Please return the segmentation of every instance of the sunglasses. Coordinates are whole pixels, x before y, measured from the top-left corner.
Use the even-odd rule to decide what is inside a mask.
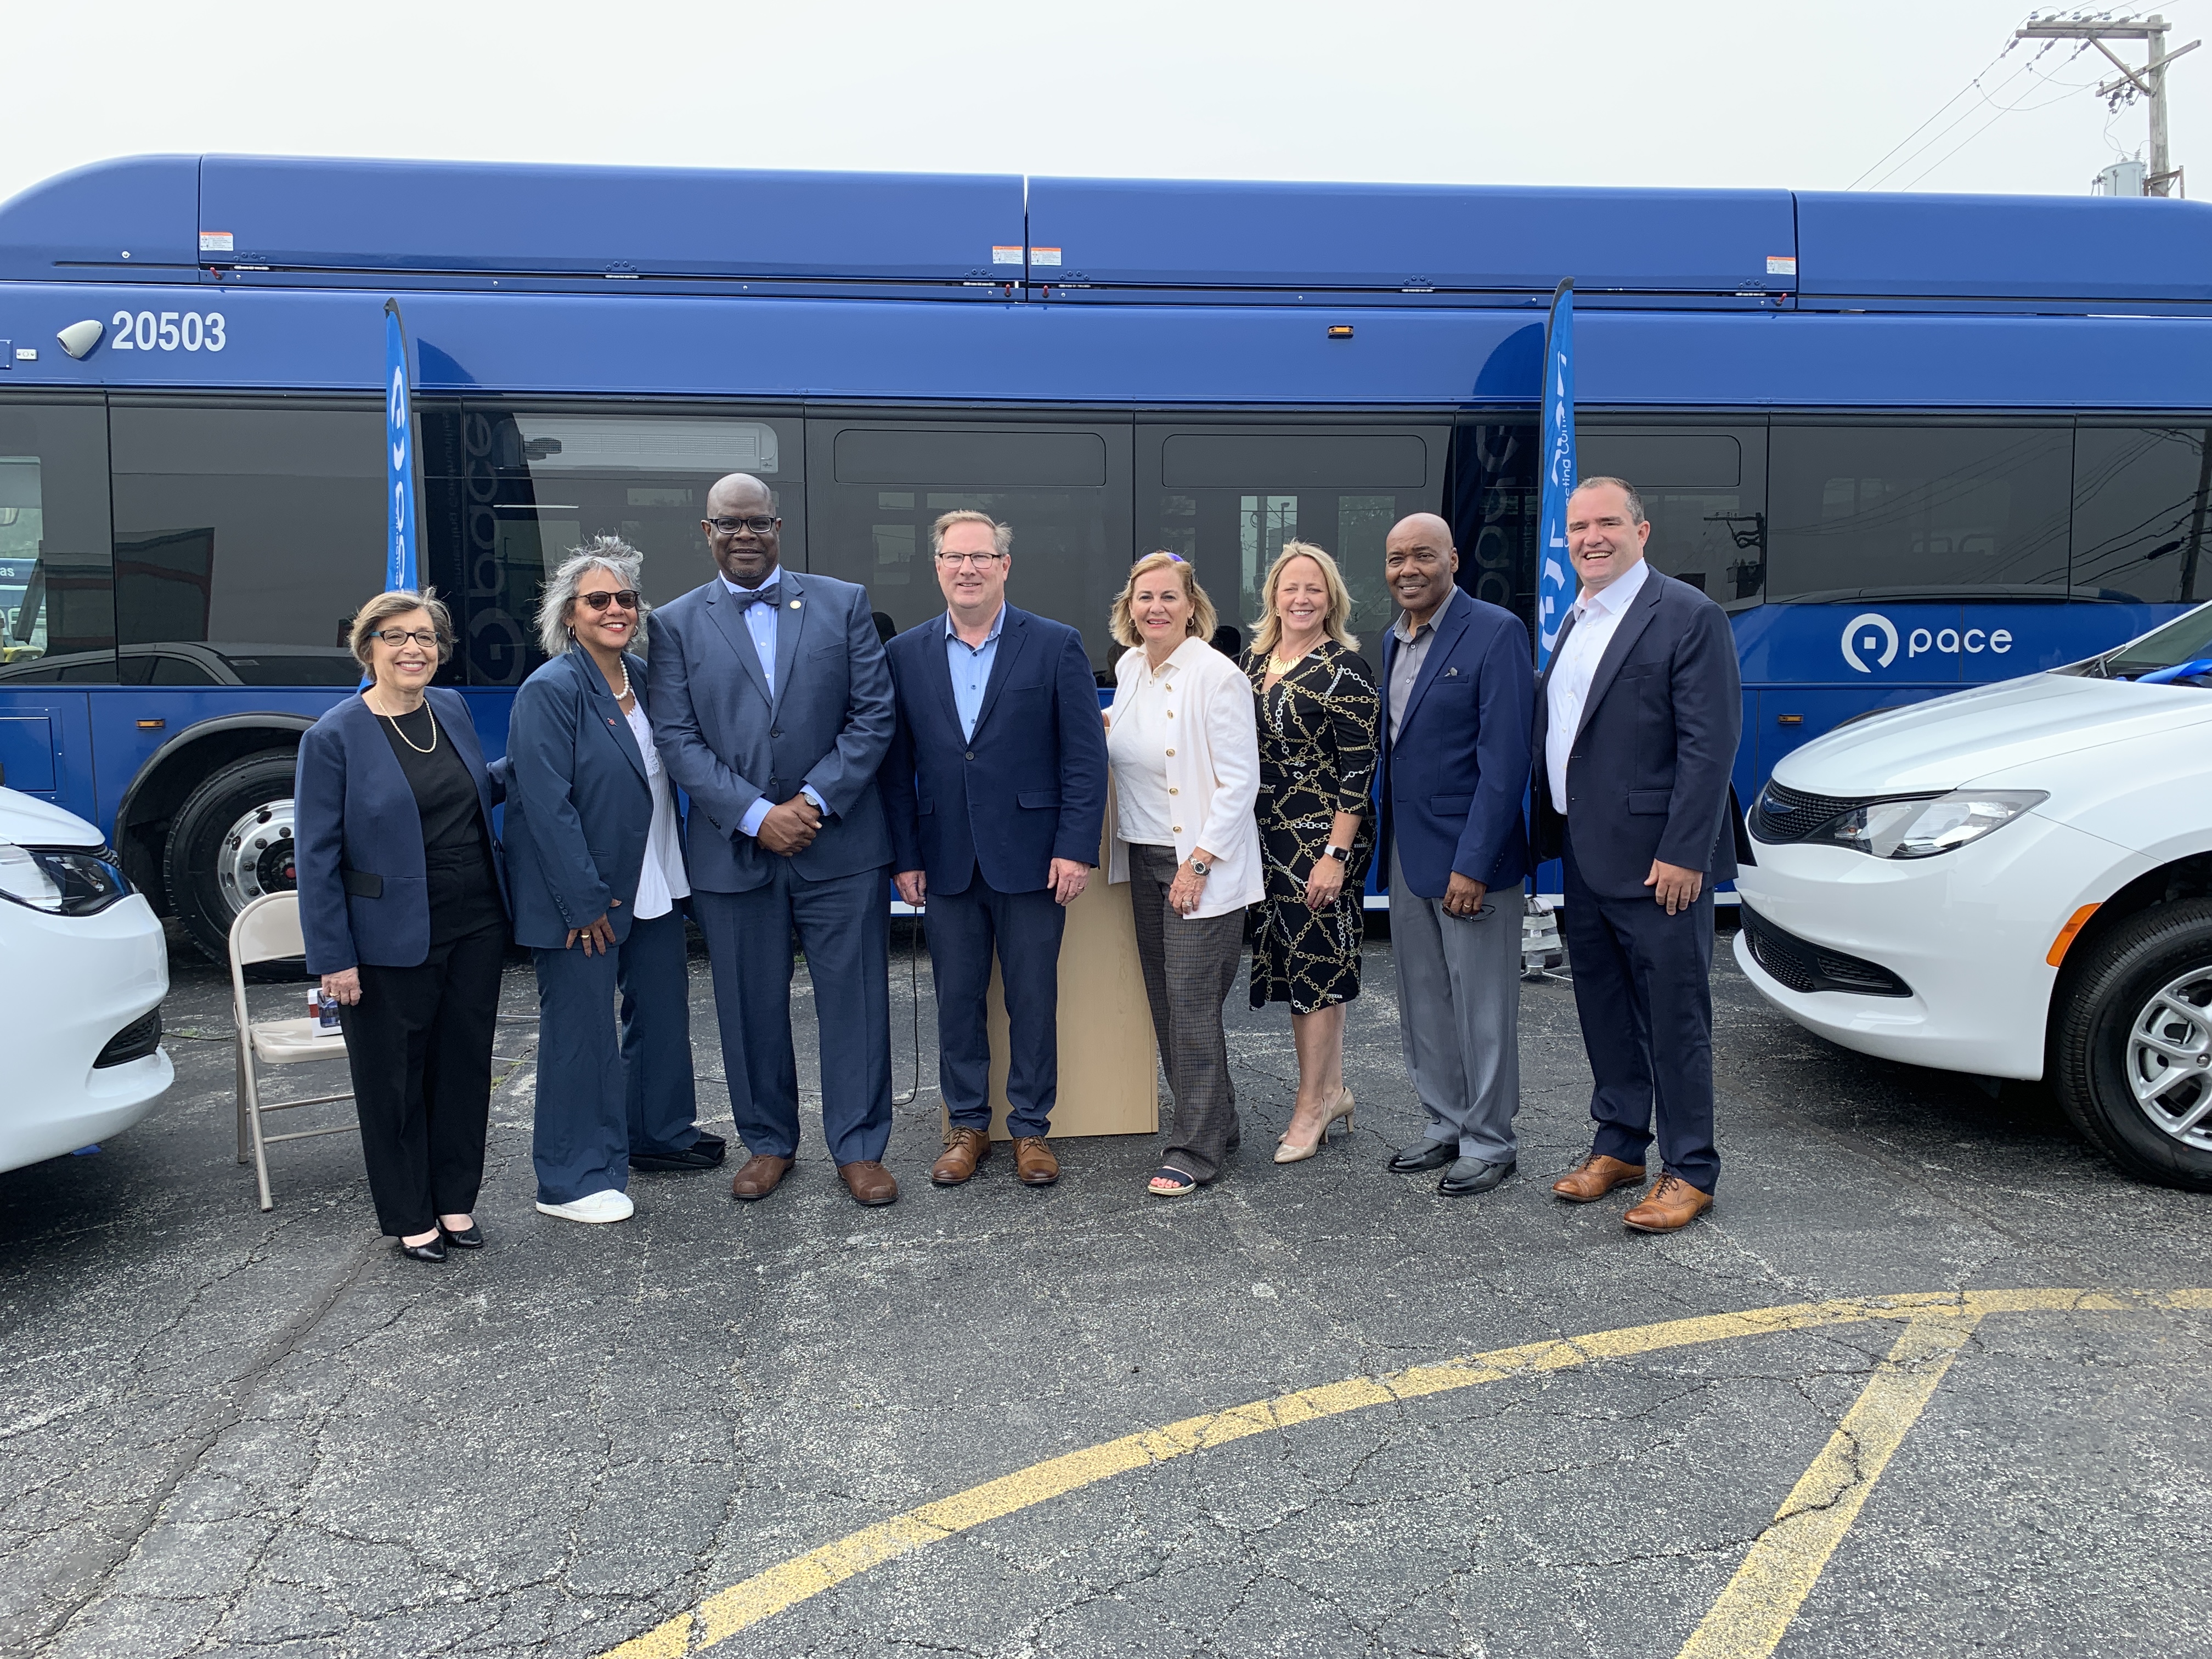
[[[577,593],[576,600],[595,612],[605,611],[611,603],[623,610],[635,612],[640,597],[636,590],[624,589],[612,592],[603,591]]]

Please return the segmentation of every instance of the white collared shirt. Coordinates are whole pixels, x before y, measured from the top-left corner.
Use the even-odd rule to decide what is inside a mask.
[[[642,700],[635,700],[626,718],[645,769],[652,798],[652,817],[632,915],[635,921],[650,921],[670,914],[675,901],[690,893],[678,836],[672,791],[660,761]]]
[[[1571,609],[1575,623],[1553,659],[1546,688],[1547,710],[1546,771],[1555,811],[1566,814],[1568,763],[1585,709],[1592,680],[1620,620],[1650,576],[1648,560],[1639,558],[1631,568],[1601,591],[1583,592]]]
[[[1176,842],[1164,755],[1173,752],[1177,739],[1174,713],[1180,700],[1176,695],[1179,665],[1173,656],[1156,672],[1141,660],[1127,702],[1115,719],[1108,735],[1109,762],[1116,790],[1117,838],[1129,844],[1173,847]]]

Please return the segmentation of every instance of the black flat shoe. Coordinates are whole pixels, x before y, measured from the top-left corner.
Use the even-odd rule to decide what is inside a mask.
[[[710,1147],[702,1136],[702,1141],[692,1147],[678,1152],[631,1152],[629,1160],[631,1170],[644,1171],[690,1171],[720,1167],[725,1160],[725,1145],[717,1138]]]
[[[1456,1197],[1479,1194],[1493,1189],[1517,1169],[1517,1162],[1493,1163],[1469,1158],[1457,1160],[1440,1182],[1438,1191],[1441,1195]]]
[[[400,1243],[398,1249],[401,1255],[419,1261],[435,1263],[441,1263],[447,1260],[447,1253],[442,1235],[422,1244]]]
[[[476,1249],[483,1248],[486,1241],[479,1224],[473,1220],[467,1228],[457,1231],[447,1228],[441,1221],[440,1231],[443,1243],[451,1247],[464,1249]]]
[[[1443,1143],[1425,1142],[1418,1150],[1401,1151],[1389,1159],[1388,1167],[1391,1171],[1400,1173],[1421,1173],[1441,1168],[1456,1159],[1458,1156],[1455,1146]]]

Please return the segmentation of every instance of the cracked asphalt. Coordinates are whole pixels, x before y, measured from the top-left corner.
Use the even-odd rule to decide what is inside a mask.
[[[1246,1147],[1219,1187],[1170,1204],[1142,1192],[1159,1143],[1145,1138],[1066,1142],[1057,1188],[1021,1189],[1001,1154],[965,1189],[930,1188],[937,1120],[924,962],[922,1093],[900,1111],[889,1160],[905,1191],[886,1211],[852,1206],[815,1140],[775,1198],[740,1207],[718,1175],[635,1176],[635,1220],[590,1230],[537,1216],[528,1158],[533,1028],[502,1026],[481,1253],[428,1269],[375,1237],[354,1139],[342,1134],[274,1148],[272,1213],[234,1161],[227,978],[179,946],[167,1019],[179,1080],[151,1118],[100,1149],[0,1176],[0,1652],[59,1659],[205,1654],[594,1656],[790,1556],[1044,1458],[1273,1394],[1525,1342],[1820,1298],[1971,1289],[2212,1286],[2207,1199],[2126,1183],[2079,1140],[2042,1089],[1974,1083],[1844,1054],[1772,1015],[1718,953],[1719,1204],[1681,1236],[1627,1235],[1615,1201],[1568,1207],[1545,1189],[1587,1145],[1586,1074],[1565,983],[1524,988],[1521,1173],[1492,1194],[1455,1202],[1382,1165],[1419,1127],[1400,1057],[1388,943],[1376,941],[1347,1030],[1358,1128],[1304,1165],[1269,1164],[1295,1078],[1285,1015],[1229,1004]],[[1348,1413],[1107,1480],[882,1565],[731,1638],[726,1655],[1676,1655],[1898,1339],[1880,1322],[1662,1351]],[[2212,1654],[2212,1311],[1991,1316],[1970,1338],[1775,1650],[1785,1656]],[[702,1080],[720,1077],[703,958],[694,957],[695,1039]],[[909,1080],[908,967],[894,940],[895,1084]],[[796,1012],[806,1080],[814,1033],[802,975]],[[534,1007],[528,968],[516,961],[505,1007]],[[702,1082],[702,1113],[727,1121],[720,1082]]]

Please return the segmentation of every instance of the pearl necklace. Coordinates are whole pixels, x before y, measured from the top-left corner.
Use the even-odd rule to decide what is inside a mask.
[[[432,731],[431,741],[427,747],[415,744],[398,722],[396,716],[374,709],[372,703],[372,711],[380,714],[390,722],[393,730],[410,748],[416,753],[427,755],[434,752],[438,745],[440,728],[434,714],[430,721]]]

